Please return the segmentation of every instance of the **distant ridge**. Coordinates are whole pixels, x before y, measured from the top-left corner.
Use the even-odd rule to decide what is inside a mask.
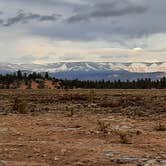
[[[146,78],[157,79],[162,77],[165,76],[166,70],[166,62],[154,62],[150,63],[144,62],[122,63],[118,62],[55,62],[57,63],[43,64],[18,64],[4,63],[0,63],[0,73],[3,74],[5,73],[14,72],[18,70],[21,70],[25,72],[48,72],[53,76],[60,78],[75,79],[82,79],[84,80],[88,79],[97,80],[95,79],[115,80],[119,79],[123,80],[127,80],[127,79],[131,80],[141,78]]]
[[[145,73],[158,72],[166,72],[166,62],[154,62],[150,63],[144,62],[122,63],[118,62],[55,62],[57,63],[43,64],[18,64],[4,63],[0,63],[0,70],[9,71],[23,70],[34,71],[45,72],[46,70],[50,72],[57,72],[62,71],[60,72],[69,71],[94,71],[105,70],[110,71],[119,70],[123,70],[131,72]]]

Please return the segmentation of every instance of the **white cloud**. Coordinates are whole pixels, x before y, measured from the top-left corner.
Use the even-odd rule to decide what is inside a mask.
[[[81,42],[75,41],[55,40],[51,40],[47,38],[40,37],[36,38],[32,37],[21,38],[23,39],[18,38],[7,45],[11,48],[7,51],[3,50],[3,51],[8,53],[8,57],[14,62],[18,62],[20,63],[25,61],[35,63],[50,63],[64,61],[90,61],[109,62],[107,61],[114,62],[155,62],[166,61],[164,46],[163,47],[159,47],[160,51],[149,50],[149,46],[146,48],[142,48],[137,44],[141,41],[135,43],[138,47],[130,48],[118,45],[114,42],[98,41]],[[133,43],[133,40],[129,41],[128,42],[127,46],[130,42]],[[4,47],[1,42],[0,48]],[[152,37],[146,41],[154,39]],[[155,46],[151,45],[152,48],[155,48]],[[157,41],[160,43],[160,40]],[[150,42],[151,44],[154,42]],[[7,50],[7,46],[5,47]],[[162,38],[161,41],[162,43]]]

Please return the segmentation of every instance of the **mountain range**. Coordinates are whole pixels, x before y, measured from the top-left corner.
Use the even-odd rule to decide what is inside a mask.
[[[60,79],[71,79],[90,80],[99,80],[103,79],[108,80],[134,80],[140,78],[145,78],[158,79],[164,76],[165,76],[166,70],[166,62],[148,63],[141,62],[137,63],[129,63],[109,62],[56,62],[58,63],[44,64],[20,64],[4,63],[0,63],[0,73],[2,74],[14,72],[18,70],[20,70],[26,72],[48,72],[53,76]]]

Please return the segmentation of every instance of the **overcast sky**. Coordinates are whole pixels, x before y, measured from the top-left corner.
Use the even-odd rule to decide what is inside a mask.
[[[50,63],[62,61],[103,61],[118,62],[161,62],[166,61],[166,0],[0,0],[0,62],[21,63]]]

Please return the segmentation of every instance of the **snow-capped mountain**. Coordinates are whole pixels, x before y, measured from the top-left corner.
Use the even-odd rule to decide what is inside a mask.
[[[127,79],[148,78],[156,79],[165,76],[166,70],[166,62],[148,63],[130,63],[98,62],[56,62],[58,63],[44,64],[16,64],[4,63],[0,63],[0,73],[4,73],[13,72],[19,70],[30,72],[48,72],[52,74],[54,76],[58,78],[63,78],[76,79],[74,78],[83,79],[108,79],[112,80],[119,79],[125,80]]]
[[[42,72],[48,71],[49,72],[56,72],[75,71],[99,71],[103,70],[108,71],[115,71],[124,70],[130,72],[139,73],[143,73],[162,72],[166,72],[166,62],[148,63],[124,63],[104,62],[56,62],[58,63],[44,64],[16,64],[4,63],[0,63],[0,70],[9,71],[16,71],[20,69],[20,70]]]

